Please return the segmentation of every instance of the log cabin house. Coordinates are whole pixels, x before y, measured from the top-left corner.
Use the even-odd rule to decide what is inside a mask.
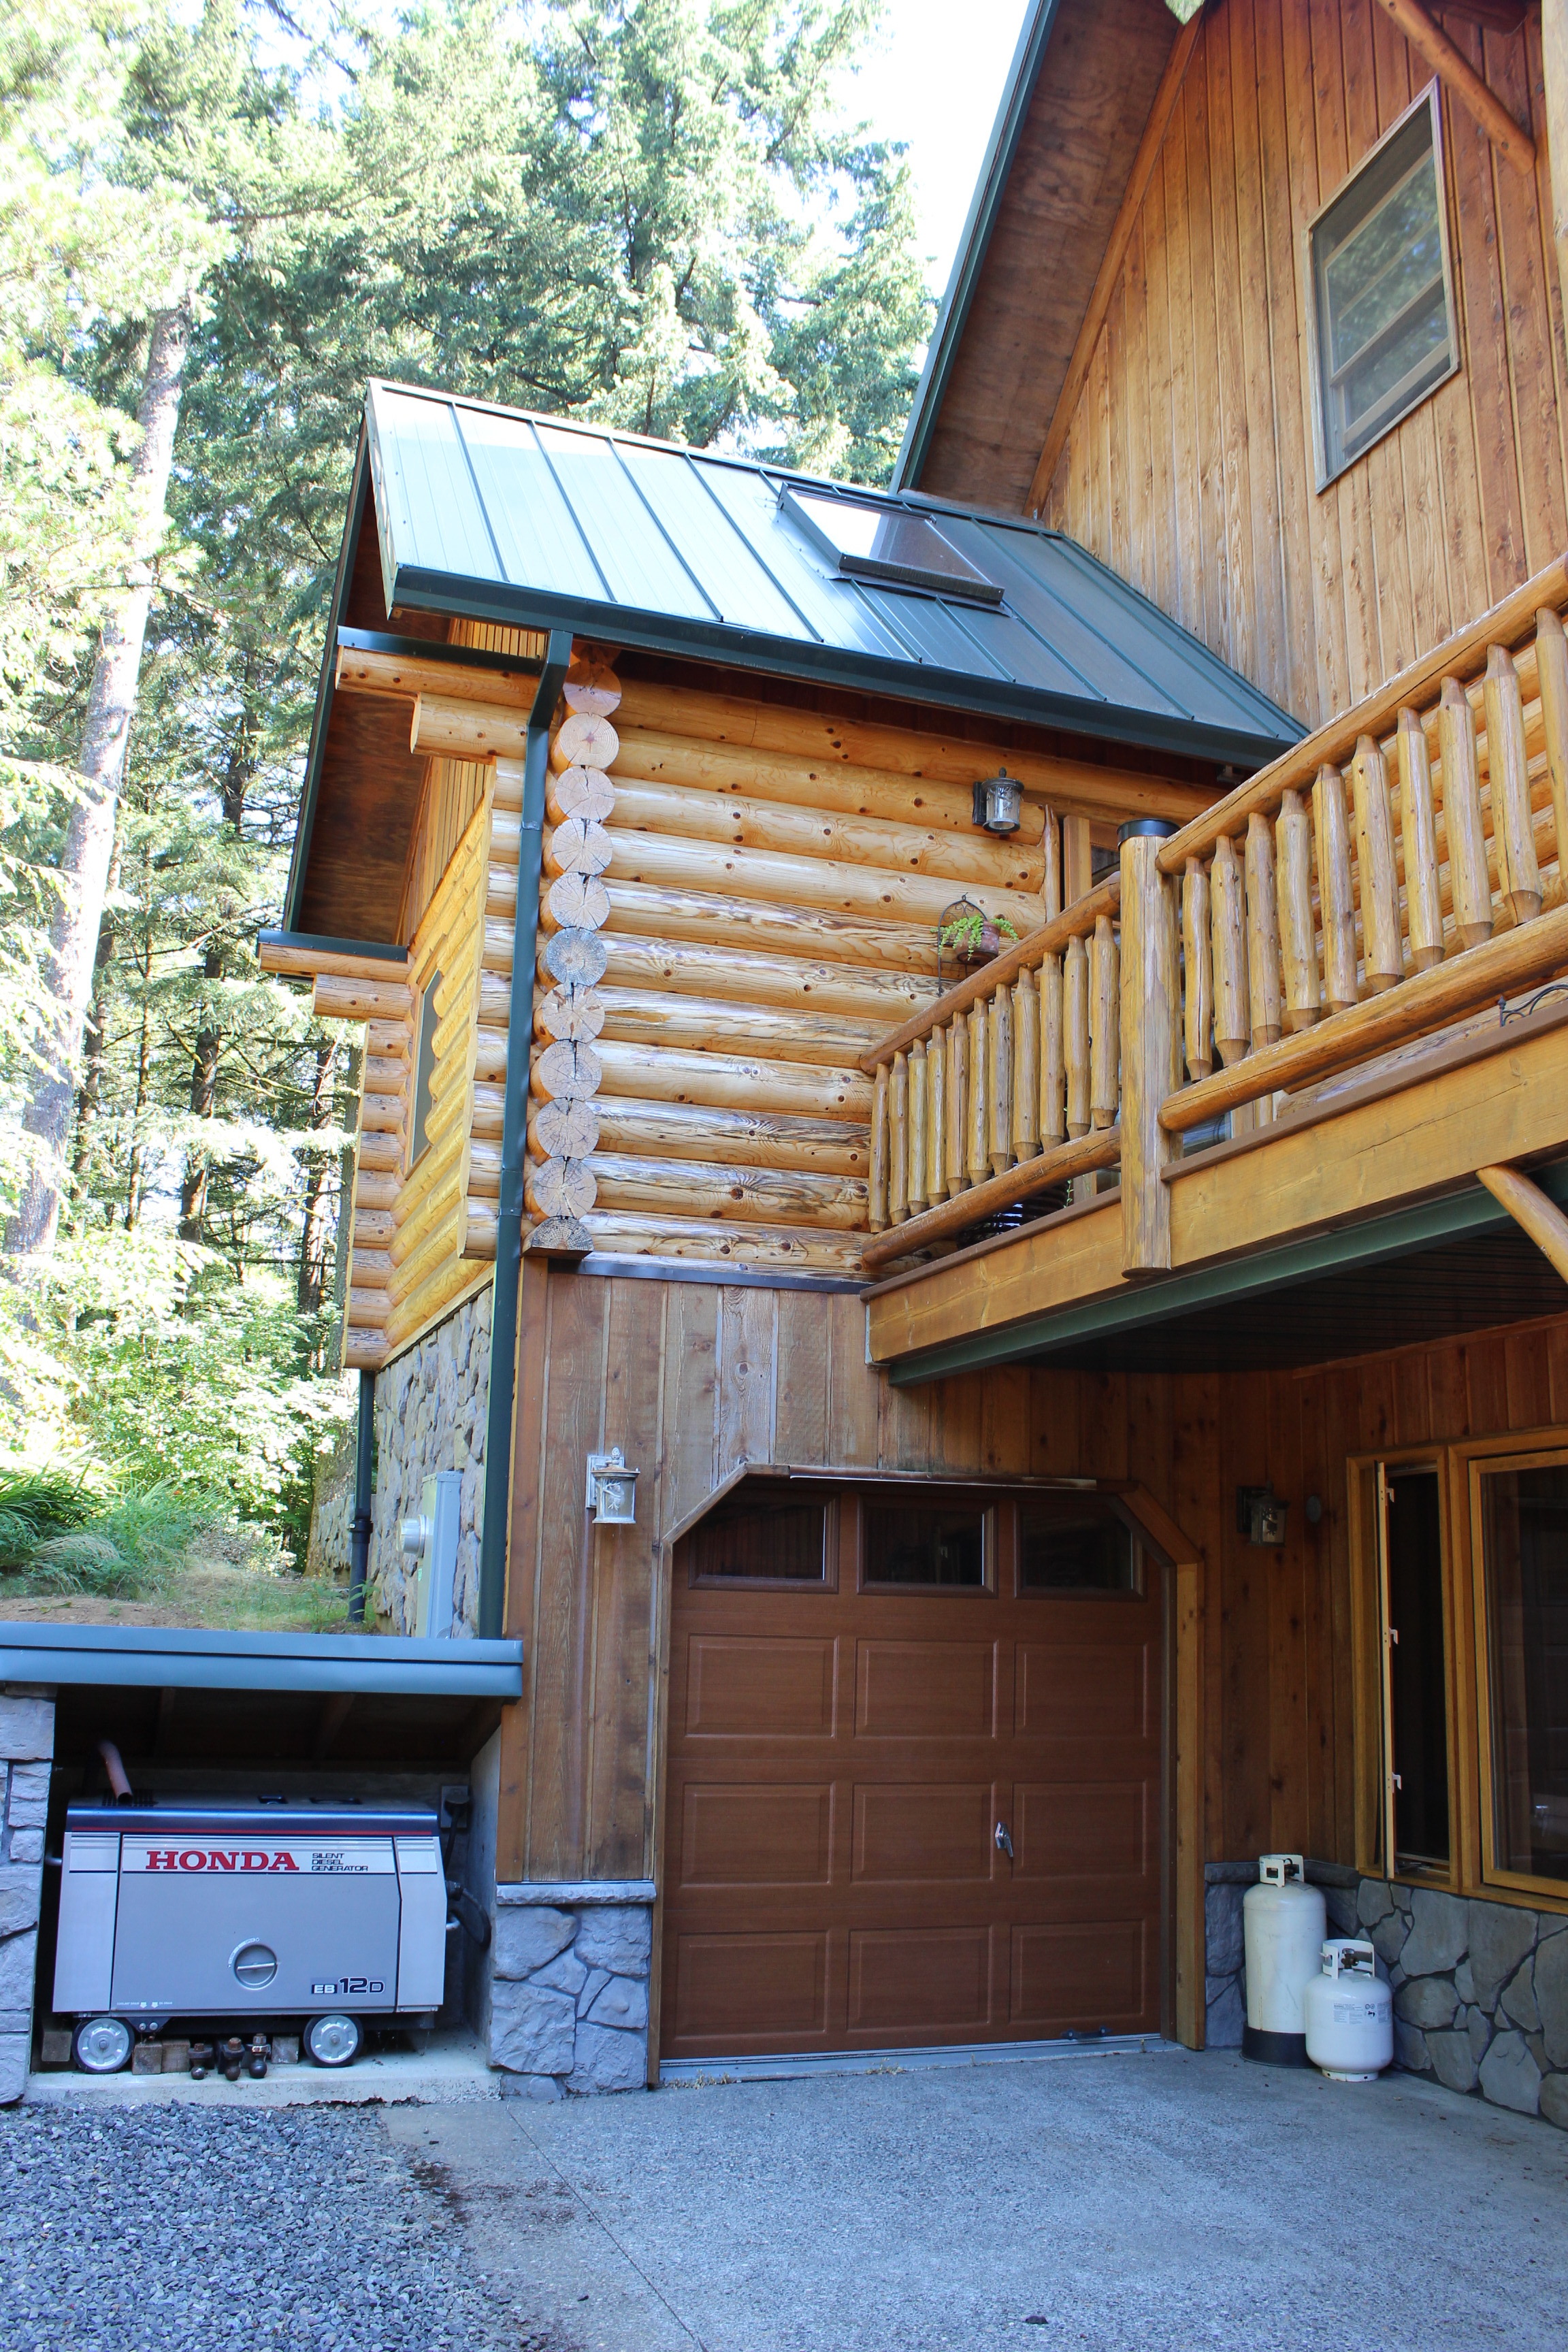
[[[1557,217],[1568,220],[1568,68],[1559,9],[1504,0],[1209,0],[1184,25],[1158,0],[1040,0],[1029,12],[892,490],[872,492],[385,383],[370,387],[285,919],[263,960],[364,1034],[344,1337],[379,1454],[369,1580],[383,1622],[407,1630],[396,1516],[432,1468],[466,1475],[457,1630],[523,1643],[522,1691],[473,1768],[493,1952],[474,1993],[494,2059],[543,2096],[818,2053],[1121,2035],[1239,2040],[1236,1900],[1261,1850],[1305,1854],[1341,1926],[1370,1928],[1398,1988],[1401,2063],[1568,2125],[1568,520]],[[636,1491],[595,1500],[606,1456]]]

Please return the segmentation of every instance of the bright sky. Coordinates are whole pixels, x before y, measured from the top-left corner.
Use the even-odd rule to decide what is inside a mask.
[[[876,136],[906,143],[915,185],[918,218],[931,290],[943,293],[1028,0],[889,0],[886,48],[868,58],[851,86],[847,110],[865,117]]]

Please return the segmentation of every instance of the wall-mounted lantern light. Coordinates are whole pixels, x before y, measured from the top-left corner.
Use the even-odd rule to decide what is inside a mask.
[[[1021,812],[1021,783],[1009,776],[1004,769],[992,779],[976,782],[973,787],[973,823],[995,835],[1008,835],[1019,829]]]
[[[1289,1504],[1275,1495],[1271,1484],[1262,1486],[1240,1486],[1237,1489],[1237,1529],[1249,1544],[1268,1547],[1282,1547],[1286,1540],[1286,1517]]]
[[[587,1456],[586,1507],[596,1524],[627,1526],[635,1524],[636,1483],[639,1471],[627,1467],[618,1446],[606,1454]]]

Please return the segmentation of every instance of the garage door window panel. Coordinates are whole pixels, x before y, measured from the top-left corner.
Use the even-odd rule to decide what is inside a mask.
[[[1143,1582],[1142,1556],[1132,1530],[1110,1498],[1095,1496],[1064,1498],[1043,1496],[1023,1500],[1016,1507],[1017,1591],[1049,1598],[1082,1595],[1142,1597]]]
[[[994,1588],[995,1512],[983,1505],[964,1500],[888,1499],[877,1496],[861,1500],[861,1580],[863,1588],[909,1591],[981,1591]]]
[[[830,1492],[803,1490],[792,1481],[781,1494],[759,1493],[753,1484],[741,1488],[732,1505],[721,1507],[692,1530],[687,1540],[689,1580],[695,1585],[713,1585],[723,1589],[779,1587],[831,1591],[837,1587],[837,1496]]]

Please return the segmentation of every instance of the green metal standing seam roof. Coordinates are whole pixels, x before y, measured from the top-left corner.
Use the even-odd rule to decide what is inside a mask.
[[[735,456],[689,450],[603,428],[376,381],[367,394],[367,432],[387,605],[431,609],[525,627],[567,626],[581,635],[1019,719],[1200,758],[1258,766],[1300,737],[1298,723],[1070,539],[1035,523],[912,493],[885,493],[810,479]],[[1001,600],[841,576],[834,558],[805,530],[784,495],[792,491],[841,509],[924,518]]]

